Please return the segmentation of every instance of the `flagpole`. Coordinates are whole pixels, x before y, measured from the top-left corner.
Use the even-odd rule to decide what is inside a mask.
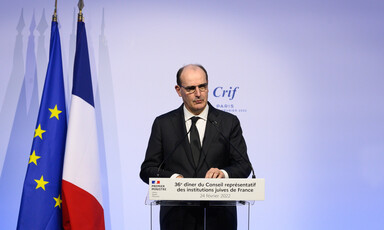
[[[84,7],[84,2],[83,0],[79,0],[78,5],[79,10],[78,17],[78,22],[84,22],[84,18],[83,15],[82,10]]]

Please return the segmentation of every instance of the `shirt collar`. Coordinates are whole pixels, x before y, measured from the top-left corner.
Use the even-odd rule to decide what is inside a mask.
[[[204,120],[206,121],[207,119],[209,107],[208,104],[204,109],[199,115],[195,115],[188,110],[184,104],[183,109],[184,113],[185,121],[188,121],[191,117],[195,116],[199,117]]]

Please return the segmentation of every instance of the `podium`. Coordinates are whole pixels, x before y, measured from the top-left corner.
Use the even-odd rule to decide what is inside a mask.
[[[250,229],[250,206],[254,204],[257,201],[261,201],[265,199],[265,179],[234,179],[236,178],[226,179],[180,178],[181,179],[159,178],[149,178],[149,190],[145,204],[150,206],[150,229],[152,230],[153,216],[153,208],[157,206],[193,207],[200,207],[204,209],[204,229],[209,230],[206,226],[206,210],[211,207],[218,207],[223,206],[228,207],[233,206],[237,207],[238,206],[247,208],[247,214],[245,218],[249,229]]]

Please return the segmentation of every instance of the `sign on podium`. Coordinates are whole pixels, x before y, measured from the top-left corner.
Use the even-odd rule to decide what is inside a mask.
[[[149,183],[149,200],[176,200],[181,201],[185,200],[192,201],[238,201],[242,200],[251,201],[264,200],[265,196],[265,179],[238,179],[234,178],[226,179],[221,178],[217,179],[189,178],[178,178],[174,179],[168,178],[150,178]]]

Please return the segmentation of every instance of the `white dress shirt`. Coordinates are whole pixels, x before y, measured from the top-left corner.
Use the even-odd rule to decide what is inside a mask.
[[[190,129],[192,124],[191,118],[195,116],[201,118],[197,120],[196,125],[199,135],[201,146],[202,147],[205,134],[206,125],[209,107],[210,106],[206,106],[204,110],[198,115],[196,115],[192,114],[184,105],[184,112],[185,122],[187,133]],[[189,141],[190,139],[190,132],[188,135]]]

